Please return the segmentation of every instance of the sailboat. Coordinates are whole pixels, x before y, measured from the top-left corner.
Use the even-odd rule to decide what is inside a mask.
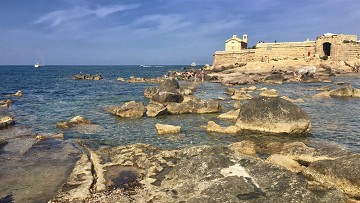
[[[191,66],[195,67],[193,66],[197,66],[198,65],[194,62],[192,62],[191,65]]]
[[[43,67],[44,65],[44,58],[42,53],[40,49],[39,50],[39,55],[40,55],[42,56],[38,58],[36,63],[34,65],[35,68]]]

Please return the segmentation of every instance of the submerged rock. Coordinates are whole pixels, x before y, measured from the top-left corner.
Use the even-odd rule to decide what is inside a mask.
[[[238,110],[233,110],[219,115],[218,118],[222,119],[226,119],[235,120],[238,118],[240,111],[240,109],[236,109]]]
[[[1,129],[11,126],[15,125],[15,123],[14,119],[10,116],[3,116],[5,117],[0,117],[0,129]]]
[[[278,91],[274,89],[269,89],[271,90],[265,90],[260,93],[259,96],[270,97],[278,97],[279,95]]]
[[[243,130],[256,131],[266,133],[282,134],[295,135],[306,135],[310,133],[311,129],[311,123],[308,116],[302,109],[295,105],[291,102],[278,97],[259,97],[251,100],[243,105],[240,112],[236,125]]]
[[[13,96],[22,97],[23,95],[22,91],[20,90],[19,90],[14,94],[11,95]]]
[[[12,105],[13,101],[9,99],[6,100],[2,101],[0,101],[0,107],[7,108],[10,106],[11,103]]]
[[[77,74],[73,76],[73,80],[100,80],[104,78],[99,74],[92,75],[90,74],[83,74],[79,73],[81,74]]]
[[[131,102],[127,102],[121,106],[117,107],[109,108],[109,112],[115,115],[126,118],[139,118],[143,116],[145,112],[145,107],[143,103],[142,102],[130,101]]]
[[[348,85],[344,85],[344,86],[330,91],[329,94],[330,96],[343,97],[351,97],[353,95],[354,91],[351,85],[347,84]]]
[[[233,126],[223,127],[217,124],[213,121],[209,121],[206,127],[206,131],[212,133],[230,134],[236,134],[240,132],[240,128],[236,127],[238,126]]]
[[[70,128],[78,125],[91,124],[91,121],[90,121],[85,118],[81,116],[76,116],[74,117],[68,121],[62,122],[58,122],[56,125],[57,128]]]
[[[156,130],[159,135],[168,134],[176,134],[180,133],[181,127],[179,126],[168,125],[164,124],[159,124],[159,123],[155,125]]]

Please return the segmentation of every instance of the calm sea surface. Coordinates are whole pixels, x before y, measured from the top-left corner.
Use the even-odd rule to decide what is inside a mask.
[[[131,76],[142,77],[157,77],[166,74],[168,70],[180,69],[184,66],[145,67],[133,66],[48,66],[41,68],[35,68],[31,66],[0,66],[0,101],[8,98],[7,94],[14,93],[18,90],[22,90],[24,95],[18,98],[11,97],[14,102],[9,109],[0,109],[0,115],[11,115],[15,117],[17,126],[30,126],[36,133],[64,133],[65,139],[81,138],[98,144],[115,146],[141,142],[152,144],[162,147],[169,148],[203,144],[218,145],[246,139],[241,136],[228,136],[213,134],[207,134],[200,126],[206,124],[210,119],[224,125],[229,125],[233,122],[221,121],[216,118],[218,114],[194,115],[172,115],[155,118],[125,119],[113,116],[106,112],[107,107],[118,105],[131,100],[141,101],[148,104],[148,99],[143,97],[143,89],[156,84],[118,82],[115,78],[120,77],[127,78]],[[310,97],[318,92],[313,88],[329,85],[333,87],[339,87],[334,83],[285,83],[281,85],[256,85],[260,88],[264,86],[277,89],[281,95],[286,95],[293,99],[303,98],[306,102],[297,104],[307,112],[311,119],[313,127],[312,135],[309,139],[310,142],[323,141],[341,144],[355,151],[360,152],[360,99],[349,98],[345,99],[334,99],[314,100]],[[231,110],[233,102],[224,94],[226,87],[219,84],[205,82],[198,87],[195,95],[204,99],[216,99],[221,96],[228,99],[222,102],[225,111]],[[68,120],[77,115],[84,116],[96,124],[87,129],[79,129],[61,130],[56,128],[56,122]],[[154,127],[156,123],[180,125],[182,129],[182,134],[174,136],[157,136]],[[80,72],[91,74],[100,73],[104,79],[99,81],[80,81],[72,80],[72,76]],[[353,87],[360,88],[360,76],[332,77],[334,81],[349,82]],[[272,139],[268,137],[258,137],[254,135],[257,139]]]

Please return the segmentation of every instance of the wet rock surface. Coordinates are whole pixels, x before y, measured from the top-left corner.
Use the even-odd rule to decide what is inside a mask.
[[[1,181],[0,186],[0,202],[27,202],[31,203],[40,202],[46,202],[53,198],[64,183],[71,172],[77,160],[81,154],[76,143],[51,139],[51,138],[42,140],[36,138],[37,135],[31,129],[23,127],[14,127],[5,129],[0,132],[0,139],[6,140],[7,144],[0,148],[0,175]]]
[[[91,121],[90,121],[85,118],[81,116],[76,116],[72,118],[68,121],[63,122],[59,122],[56,124],[57,128],[69,128],[74,127],[80,125],[91,124]]]

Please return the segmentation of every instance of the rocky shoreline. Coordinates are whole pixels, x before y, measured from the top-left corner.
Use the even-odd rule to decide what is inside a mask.
[[[360,202],[360,155],[339,146],[322,143],[312,146],[306,141],[311,131],[311,122],[305,112],[297,106],[295,102],[303,102],[301,98],[293,99],[282,97],[275,89],[259,88],[254,85],[260,83],[281,84],[285,82],[329,82],[334,74],[344,74],[333,68],[321,68],[316,73],[303,77],[301,81],[296,80],[293,71],[281,68],[242,72],[226,68],[215,71],[205,67],[204,80],[231,85],[226,93],[234,102],[234,109],[218,116],[233,121],[233,125],[221,126],[211,120],[202,129],[210,134],[214,132],[244,137],[243,141],[221,146],[200,145],[178,149],[164,149],[144,143],[116,147],[94,146],[91,142],[83,140],[64,140],[63,134],[37,134],[26,128],[15,125],[16,118],[1,116],[0,131],[0,158],[6,160],[0,170],[5,182],[13,185],[3,191],[6,195],[0,197],[0,202],[24,201],[37,202],[94,202],[325,202]],[[186,86],[180,86],[177,79],[141,79],[133,77],[132,82],[144,82],[159,83],[159,87],[151,87],[144,90],[144,97],[149,99],[148,105],[135,101],[108,108],[109,114],[129,119],[134,119],[146,116],[150,118],[164,115],[220,113],[223,109],[219,101],[199,99],[195,96],[197,80],[192,81]],[[343,84],[337,89],[324,88],[311,99],[338,97],[358,98],[360,90],[348,84]],[[80,115],[69,120],[57,123],[59,129],[80,128],[96,125]],[[181,126],[167,126],[166,120],[154,126],[159,135],[181,133]],[[30,184],[37,184],[37,191],[30,190],[33,194],[28,197],[21,192],[27,191],[21,189],[14,193],[6,193],[25,183]],[[42,158],[46,173],[30,159],[33,155]],[[296,141],[279,142],[271,139],[273,137],[293,137]],[[27,174],[19,171],[11,172],[5,165],[31,171]],[[270,139],[260,141],[251,138],[253,132]],[[234,86],[241,84],[255,84],[246,88]],[[0,103],[7,106],[12,103],[7,100]],[[26,179],[43,180],[33,183]],[[247,82],[241,82],[246,78]]]

